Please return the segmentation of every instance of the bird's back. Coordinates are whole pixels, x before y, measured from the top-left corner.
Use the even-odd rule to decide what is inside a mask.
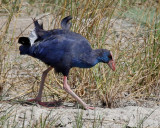
[[[60,34],[56,34],[51,36],[47,38],[42,41],[36,43],[30,47],[29,54],[30,55],[41,60],[47,64],[54,66],[58,64],[61,65],[61,64],[65,65],[69,65],[73,67],[72,64],[74,61],[83,59],[84,56],[90,54],[91,50],[92,50],[89,43],[88,42],[84,37],[76,33],[72,32],[68,32],[61,34],[63,30],[59,30]]]

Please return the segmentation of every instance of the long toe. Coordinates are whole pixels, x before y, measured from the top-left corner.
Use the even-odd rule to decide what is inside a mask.
[[[96,108],[94,107],[86,106],[85,109],[88,110],[90,109],[93,110]]]
[[[39,101],[35,98],[33,99],[26,100],[29,102],[37,102]]]

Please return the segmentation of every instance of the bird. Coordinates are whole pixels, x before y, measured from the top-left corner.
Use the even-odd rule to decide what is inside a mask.
[[[100,62],[108,64],[109,67],[114,71],[115,71],[115,62],[113,58],[112,53],[110,50],[104,49],[92,49],[90,44],[89,42],[85,37],[78,33],[74,32],[70,30],[71,26],[70,20],[73,18],[70,16],[68,16],[61,20],[61,28],[57,29],[49,30],[44,30],[42,24],[39,24],[37,20],[33,20],[35,28],[34,29],[31,33],[29,37],[20,37],[18,41],[19,44],[21,44],[19,47],[20,55],[28,55],[32,57],[36,58],[45,63],[48,67],[42,74],[39,91],[37,96],[35,99],[31,99],[30,101],[34,101],[43,106],[45,106],[45,102],[40,101],[42,97],[42,93],[44,86],[45,79],[47,76],[48,72],[52,70],[53,69],[58,73],[62,73],[64,77],[63,80],[63,89],[81,104],[86,110],[90,109],[94,109],[95,108],[87,104],[78,96],[73,92],[68,83],[67,80],[69,73],[70,69],[74,67],[81,68],[89,68],[93,67]]]

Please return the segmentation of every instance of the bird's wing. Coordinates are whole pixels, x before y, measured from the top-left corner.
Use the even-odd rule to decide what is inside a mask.
[[[56,35],[55,37],[54,35],[38,43],[33,45],[30,49],[31,56],[32,56],[39,59],[48,64],[52,63],[56,63],[60,61],[64,55],[65,53],[65,45],[63,41],[65,41],[61,39]]]

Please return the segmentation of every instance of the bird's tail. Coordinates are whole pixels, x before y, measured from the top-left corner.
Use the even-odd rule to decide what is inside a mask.
[[[34,19],[33,18],[33,22],[35,27],[30,34],[29,37],[30,42],[31,46],[36,42],[36,41],[41,40],[41,35],[42,37],[45,33],[46,32],[43,28],[43,23],[41,24],[38,23],[38,20]]]
[[[19,47],[20,53],[21,55],[28,54],[29,54],[29,49],[35,42],[39,40],[43,40],[45,38],[43,37],[50,36],[52,33],[52,31],[45,31],[43,28],[43,24],[39,24],[37,20],[35,19],[33,19],[33,20],[35,27],[35,28],[31,33],[29,37],[20,37],[18,41],[19,44],[23,44]],[[63,30],[67,30],[69,31],[71,27],[71,23],[69,21],[73,18],[70,16],[65,17],[63,20],[62,18],[61,25],[61,26]]]
[[[71,16],[69,16],[65,17],[63,20],[62,18],[61,25],[62,29],[66,30],[70,30],[72,24],[69,22],[72,18]]]
[[[20,53],[22,55],[29,54],[29,50],[30,46],[31,46],[30,41],[28,37],[20,37],[18,41],[19,44],[23,44],[19,47]]]
[[[39,30],[43,30],[43,23],[39,24],[37,20],[35,19],[33,19],[34,25],[35,25],[35,29]]]

